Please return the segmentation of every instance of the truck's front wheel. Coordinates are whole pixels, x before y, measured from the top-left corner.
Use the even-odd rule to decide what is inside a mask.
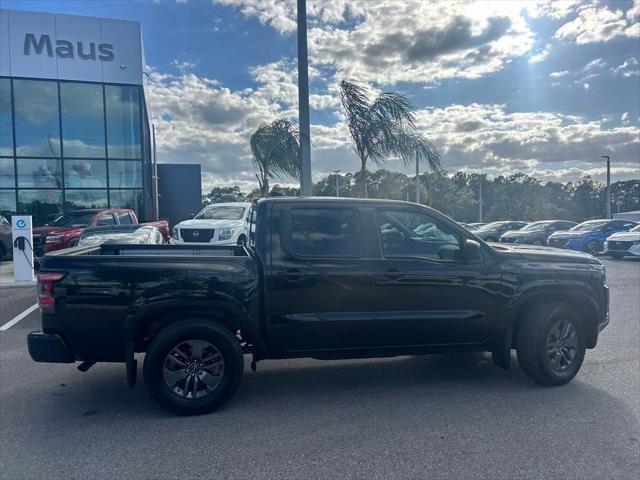
[[[145,384],[153,397],[164,408],[181,415],[190,415],[208,413],[214,411],[233,395],[240,382],[243,371],[243,354],[237,338],[226,328],[216,323],[198,319],[181,321],[170,325],[159,332],[149,347],[144,362],[144,376]]]
[[[520,326],[517,338],[517,353],[518,361],[523,372],[536,382],[545,385],[560,385],[568,382],[578,373],[584,358],[585,352],[584,333],[574,309],[564,304],[554,304],[535,308],[528,312]]]

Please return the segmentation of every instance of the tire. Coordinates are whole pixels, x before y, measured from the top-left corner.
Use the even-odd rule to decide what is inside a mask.
[[[586,247],[586,252],[594,256],[596,256],[600,251],[601,250],[599,242],[596,240],[593,240],[589,241]]]
[[[145,385],[154,399],[164,408],[178,415],[194,415],[210,413],[225,403],[233,394],[239,386],[243,372],[243,353],[237,338],[225,327],[212,321],[193,319],[178,322],[167,326],[156,335],[146,353],[143,371]],[[194,360],[200,360],[199,365]]]
[[[240,235],[237,241],[237,245],[240,246],[245,246],[247,241],[245,236],[244,235]]]
[[[526,375],[537,383],[549,386],[563,385],[572,380],[578,372],[584,359],[585,351],[584,331],[574,310],[565,304],[553,304],[549,306],[533,309],[526,314],[519,329],[516,341],[517,356],[521,369]],[[562,330],[574,335],[567,335],[572,341],[561,342],[557,337],[556,333]],[[558,342],[573,345],[571,349],[567,348],[561,356],[555,350],[559,351]],[[565,330],[566,326],[567,321],[573,328]],[[562,361],[569,358],[571,362]]]

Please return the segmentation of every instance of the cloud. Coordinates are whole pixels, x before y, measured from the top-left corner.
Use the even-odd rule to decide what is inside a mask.
[[[564,71],[559,71],[553,72],[549,74],[549,77],[556,78],[558,78],[566,75],[570,72],[566,70],[562,70]]]
[[[551,45],[547,44],[544,49],[531,56],[529,59],[529,63],[537,63],[542,61],[546,59],[550,53],[551,51]]]
[[[499,70],[507,63],[529,51],[533,44],[533,34],[524,17],[526,4],[498,2],[479,3],[453,2],[430,3],[420,0],[355,2],[344,0],[311,0],[308,5],[309,17],[308,40],[311,65],[332,67],[339,76],[390,85],[400,82],[433,82],[452,77],[475,78]],[[255,17],[264,24],[270,25],[282,34],[290,34],[296,30],[295,2],[276,0],[216,0],[221,4],[235,6],[245,15]]]
[[[616,67],[610,69],[610,72],[617,76],[629,77],[636,76],[640,76],[640,65],[638,61],[635,57],[629,57],[621,64]]]
[[[637,21],[637,16],[632,12],[630,17],[622,9],[611,10],[609,6],[595,5],[580,10],[576,18],[562,25],[553,36],[558,39],[574,41],[578,44],[584,44],[608,41],[620,37],[640,37],[640,25]],[[634,10],[637,6],[637,1],[629,11]],[[612,7],[618,4],[613,2]]]

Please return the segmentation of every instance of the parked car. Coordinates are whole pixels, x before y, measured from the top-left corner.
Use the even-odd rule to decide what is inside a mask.
[[[608,324],[608,293],[604,267],[598,259],[583,253],[501,244],[490,246],[444,215],[419,204],[382,200],[278,197],[260,200],[252,211],[252,239],[248,246],[172,245],[161,248],[145,245],[104,245],[49,253],[43,257],[38,279],[38,299],[42,313],[42,331],[28,334],[30,356],[37,362],[83,362],[79,368],[84,372],[96,362],[124,362],[130,384],[136,382],[136,352],[146,352],[142,376],[153,398],[164,407],[180,415],[211,412],[231,397],[243,377],[243,353],[253,355],[252,368],[262,359],[309,357],[321,359],[354,358],[471,351],[490,351],[497,366],[509,369],[512,348],[516,349],[522,372],[543,385],[567,384],[579,371],[587,348],[595,348],[600,331]]]
[[[640,256],[640,225],[638,225],[627,232],[620,232],[610,235],[606,240],[604,244],[604,254],[608,255],[614,258],[620,259],[627,255],[636,256]]]
[[[528,224],[528,222],[520,221],[497,221],[484,225],[473,231],[474,234],[480,238],[488,242],[498,242],[501,235],[508,231],[521,229]]]
[[[638,224],[627,220],[613,220],[601,219],[587,221],[579,224],[567,231],[556,232],[549,236],[547,244],[552,247],[568,249],[586,252],[592,255],[596,255],[603,250],[606,238],[614,233],[619,232],[627,231]]]
[[[508,231],[501,235],[499,241],[502,243],[511,243],[526,244],[542,246],[547,244],[547,238],[553,233],[557,231],[566,231],[577,224],[574,222],[559,220],[547,220],[534,222],[525,226],[519,230]]]
[[[472,223],[467,224],[468,227],[466,227],[470,230],[474,231],[481,227],[482,227],[487,224],[486,223],[476,222]]]
[[[10,223],[4,216],[0,215],[0,261],[6,258],[5,257],[9,258],[12,254],[13,249],[12,238],[12,228]]]
[[[120,225],[93,227],[85,229],[81,234],[76,245],[81,246],[99,245],[106,243],[160,245],[165,243],[162,233],[157,227],[149,225]]]
[[[203,209],[192,219],[181,222],[173,228],[171,243],[178,244],[201,245],[204,243],[215,245],[243,245],[249,237],[249,214],[252,203],[234,202],[209,205]]]
[[[60,216],[50,224],[33,229],[33,244],[35,255],[40,256],[45,253],[70,247],[76,245],[79,237],[85,228],[98,226],[117,225],[138,225],[139,221],[134,211],[129,209],[87,209],[83,210],[71,211]],[[169,238],[168,223],[164,220],[152,222],[143,223],[146,225],[156,226],[162,233],[167,242]]]

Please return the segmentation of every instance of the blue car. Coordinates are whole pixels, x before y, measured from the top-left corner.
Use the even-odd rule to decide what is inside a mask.
[[[604,249],[604,243],[608,236],[617,232],[627,231],[636,226],[636,223],[626,220],[605,220],[591,220],[579,224],[567,231],[556,232],[549,236],[547,242],[548,246],[581,251],[595,255]]]

